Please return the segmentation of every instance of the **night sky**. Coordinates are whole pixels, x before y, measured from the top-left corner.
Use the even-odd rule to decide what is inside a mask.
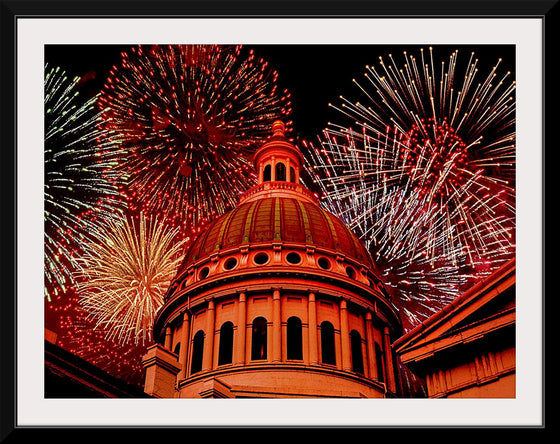
[[[303,45],[256,45],[245,48],[254,49],[256,54],[270,63],[270,69],[279,71],[278,84],[281,89],[287,88],[292,95],[294,131],[293,138],[311,140],[338,114],[328,107],[329,102],[338,104],[340,94],[349,98],[353,96],[360,97],[358,89],[352,82],[353,78],[360,80],[364,74],[366,65],[376,65],[381,55],[385,58],[391,53],[399,65],[403,60],[403,50],[413,55],[418,55],[421,48],[427,49],[428,45],[419,46],[415,45]],[[85,90],[90,94],[95,94],[102,87],[109,69],[114,65],[118,65],[121,51],[129,51],[132,45],[45,45],[45,61],[53,66],[58,65],[72,75],[87,76],[91,79],[84,83]],[[459,49],[459,65],[467,63],[471,52],[475,52],[479,59],[479,69],[484,76],[501,57],[502,59],[502,71],[515,71],[515,47],[511,45],[480,45],[476,46],[454,45],[438,45],[434,50],[434,60],[447,60],[452,51]]]

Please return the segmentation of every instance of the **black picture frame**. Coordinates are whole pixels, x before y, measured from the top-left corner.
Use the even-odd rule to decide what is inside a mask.
[[[8,288],[0,299],[0,357],[0,441],[15,442],[26,439],[32,432],[41,431],[41,439],[65,439],[59,427],[22,427],[17,424],[17,354],[16,319],[17,301],[17,270],[17,231],[16,164],[25,160],[16,157],[16,100],[17,40],[16,34],[19,19],[29,17],[61,17],[70,19],[74,17],[104,18],[109,17],[129,18],[172,17],[244,17],[256,19],[266,17],[288,18],[295,17],[318,18],[365,17],[384,18],[437,18],[443,20],[454,17],[471,18],[536,18],[542,20],[543,66],[543,110],[543,184],[543,259],[542,279],[543,285],[543,326],[544,322],[545,269],[547,265],[545,249],[545,212],[544,191],[551,176],[547,170],[552,164],[546,155],[546,144],[553,147],[550,128],[554,128],[557,112],[556,99],[558,95],[553,63],[558,53],[558,0],[498,0],[478,1],[466,0],[452,1],[440,0],[418,1],[411,0],[359,1],[314,1],[310,0],[274,1],[176,0],[150,1],[143,0],[129,1],[119,0],[89,1],[64,0],[50,1],[0,0],[0,49],[2,57],[0,91],[0,103],[2,108],[0,145],[4,152],[3,195],[8,212],[4,219],[9,228],[2,238],[4,283]],[[543,367],[543,425],[533,427],[521,427],[532,431],[545,431],[545,373]],[[69,428],[65,430],[80,433],[85,430]],[[102,430],[97,429],[94,436],[101,436]]]

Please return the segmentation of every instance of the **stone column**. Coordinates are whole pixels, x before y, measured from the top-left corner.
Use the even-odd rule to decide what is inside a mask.
[[[396,386],[395,377],[393,366],[393,358],[392,349],[390,341],[389,328],[384,326],[383,336],[385,353],[386,378],[387,388],[393,392],[397,391],[396,390]]]
[[[273,294],[273,322],[272,335],[273,343],[272,358],[273,362],[281,362],[281,326],[280,303],[280,292],[278,289],[274,289]]]
[[[352,366],[350,349],[349,330],[348,323],[347,304],[346,300],[342,299],[340,303],[340,325],[341,343],[342,365],[342,369],[346,371],[352,371]]]
[[[210,300],[208,304],[207,313],[206,335],[206,339],[204,345],[203,367],[202,370],[207,372],[213,368],[213,360],[215,328],[215,312],[214,301]]]
[[[236,355],[236,364],[245,364],[246,340],[246,293],[242,292],[239,296],[238,311],[238,325],[237,332]]]
[[[308,325],[309,347],[309,360],[312,365],[318,364],[318,346],[317,325],[317,321],[316,304],[315,293],[309,293],[308,306]]]
[[[183,314],[183,320],[181,336],[181,343],[179,357],[179,361],[181,369],[179,375],[179,379],[184,379],[187,375],[187,361],[188,351],[189,337],[190,321],[189,316],[187,310]]]
[[[366,314],[366,335],[367,353],[368,367],[366,371],[368,372],[368,377],[372,379],[378,379],[375,351],[373,332],[373,327],[372,314],[368,311]]]
[[[164,348],[170,351],[172,350],[172,332],[170,327],[169,325],[166,329],[165,337]]]

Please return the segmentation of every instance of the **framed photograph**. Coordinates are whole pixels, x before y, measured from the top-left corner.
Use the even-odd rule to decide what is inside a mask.
[[[22,2],[2,0],[2,144],[8,154],[6,181],[13,224],[8,250],[10,292],[2,300],[2,440],[31,429],[226,427],[400,428],[479,427],[545,429],[544,329],[545,259],[544,252],[545,122],[554,118],[555,82],[544,82],[556,52],[557,2],[502,1],[238,2],[204,1]]]

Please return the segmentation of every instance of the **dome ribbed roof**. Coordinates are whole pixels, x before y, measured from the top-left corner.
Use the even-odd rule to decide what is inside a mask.
[[[269,243],[273,241],[280,241],[291,243],[309,244],[333,250],[342,255],[351,257],[369,267],[373,268],[371,257],[356,236],[338,218],[324,210],[313,202],[289,197],[268,197],[242,203],[210,224],[195,240],[188,251],[182,268],[217,251],[237,247],[243,244]]]

